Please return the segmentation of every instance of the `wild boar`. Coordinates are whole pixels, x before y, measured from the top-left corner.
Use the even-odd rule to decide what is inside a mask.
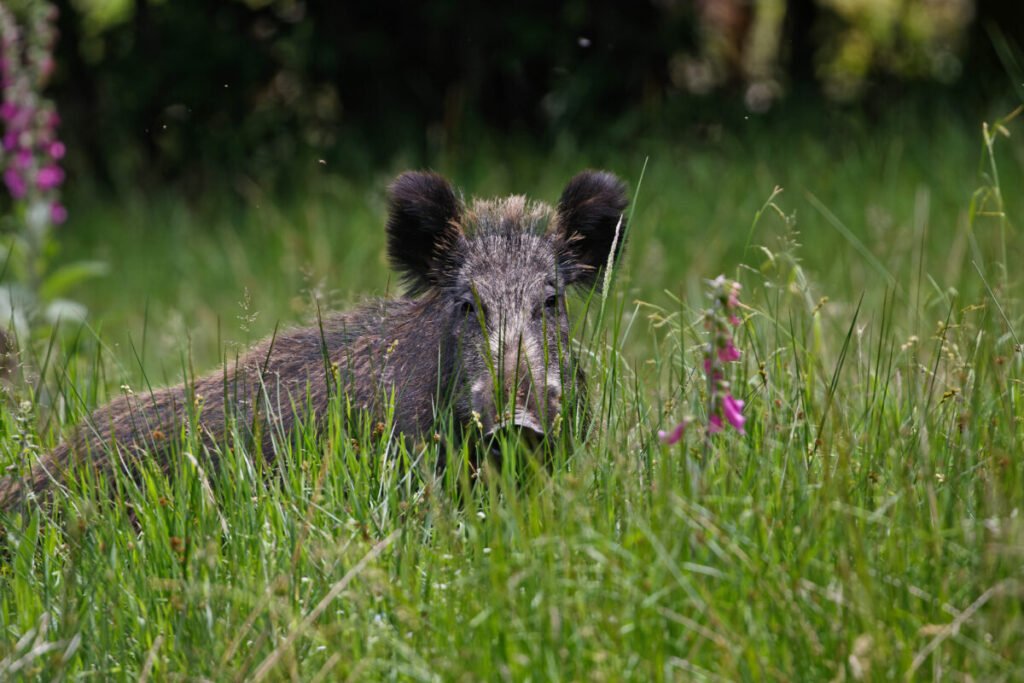
[[[12,476],[0,481],[0,508],[11,508],[33,491],[38,494],[60,483],[71,463],[87,464],[100,472],[131,466],[140,458],[158,458],[164,470],[173,466],[173,444],[185,429],[197,430],[212,457],[233,436],[243,433],[264,457],[272,460],[299,420],[323,421],[333,391],[343,392],[345,403],[376,421],[392,402],[394,432],[414,439],[432,435],[442,415],[458,427],[458,439],[469,433],[488,439],[505,431],[515,432],[533,446],[543,442],[570,401],[585,400],[585,379],[571,344],[565,298],[568,289],[593,287],[604,267],[614,261],[624,242],[627,199],[624,184],[610,172],[584,171],[570,180],[555,207],[520,196],[464,202],[442,176],[428,172],[406,172],[391,183],[386,231],[388,260],[405,281],[406,296],[374,301],[349,312],[325,316],[312,325],[283,332],[255,346],[235,362],[185,385],[122,396],[97,410],[62,443],[35,463],[26,477]]]

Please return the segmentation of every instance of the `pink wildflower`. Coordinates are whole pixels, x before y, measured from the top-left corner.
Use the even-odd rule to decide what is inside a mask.
[[[706,345],[703,349],[703,367],[707,381],[707,421],[705,435],[721,433],[729,424],[740,433],[744,433],[746,418],[743,414],[744,402],[734,397],[731,392],[731,383],[726,377],[726,364],[740,360],[743,352],[735,344],[735,330],[742,322],[737,312],[739,307],[740,284],[721,276],[709,281],[712,306],[705,311],[703,317],[704,326],[708,333]],[[691,420],[684,420],[671,431],[659,431],[658,436],[662,442],[669,445],[678,443]]]
[[[739,306],[739,293],[741,289],[741,285],[737,282],[733,281],[728,294],[726,307],[730,310],[734,309]]]
[[[63,158],[66,152],[66,147],[61,141],[54,141],[49,145],[48,150],[50,156],[55,160]]]
[[[49,190],[57,187],[64,181],[64,173],[62,169],[55,165],[50,165],[39,170],[36,180],[37,184],[41,190]]]
[[[67,220],[68,214],[67,210],[63,205],[58,202],[52,202],[50,214],[52,222],[56,225],[62,224]]]
[[[689,424],[690,420],[684,419],[670,432],[658,430],[658,438],[666,445],[673,445],[681,439],[686,429]]]
[[[744,406],[744,401],[735,398],[730,394],[726,394],[723,399],[723,411],[730,424],[741,433],[744,433],[744,426],[746,419],[741,412]]]
[[[730,383],[725,377],[725,364],[740,360],[742,353],[736,345],[733,328],[742,324],[737,312],[740,305],[739,298],[741,287],[739,283],[720,276],[709,282],[711,288],[710,297],[715,304],[705,314],[705,324],[711,333],[711,339],[705,353],[705,370],[708,378],[709,400],[708,434],[719,433],[728,423],[743,434],[746,419],[742,413],[744,403],[732,396]]]
[[[55,61],[49,55],[43,57],[38,64],[39,76],[45,81],[51,76],[55,68]]]
[[[27,194],[27,186],[23,177],[15,168],[8,168],[3,175],[4,181],[12,197],[16,199],[21,199]]]
[[[723,427],[722,420],[720,416],[716,414],[710,416],[708,425],[707,430],[708,433],[717,433],[722,431]]]
[[[0,118],[7,122],[12,120],[18,115],[18,107],[13,103],[8,101],[0,105]]]
[[[718,348],[718,357],[723,362],[729,362],[739,360],[741,356],[740,352],[734,344],[733,340],[730,337],[726,342],[725,346]]]

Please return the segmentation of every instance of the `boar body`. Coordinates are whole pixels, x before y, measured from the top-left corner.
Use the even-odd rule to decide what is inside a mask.
[[[625,200],[623,184],[609,173],[583,172],[570,182],[556,208],[516,197],[463,204],[446,181],[433,173],[404,173],[391,185],[387,231],[389,259],[407,284],[407,297],[376,301],[346,313],[326,316],[315,324],[278,333],[214,373],[176,387],[126,394],[97,410],[23,477],[0,479],[0,508],[9,508],[60,483],[72,463],[87,463],[100,472],[119,466],[131,470],[136,459],[156,456],[167,470],[183,430],[196,429],[212,457],[234,437],[242,436],[271,460],[292,435],[296,420],[322,420],[332,406],[346,405],[374,420],[381,420],[393,400],[393,432],[415,439],[434,433],[440,419],[449,415],[460,439],[465,428],[490,438],[505,430],[523,434],[530,443],[544,442],[558,416],[585,393],[585,380],[571,346],[564,294],[570,286],[589,287],[621,246]],[[332,392],[341,392],[343,401],[331,403]]]

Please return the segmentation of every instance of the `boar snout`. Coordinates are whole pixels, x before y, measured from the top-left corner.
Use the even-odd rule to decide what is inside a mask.
[[[560,367],[557,361],[543,353],[543,343],[537,338],[536,330],[521,330],[512,335],[500,334],[491,339],[492,349],[498,360],[494,374],[477,384],[476,402],[479,412],[483,417],[484,443],[492,455],[499,456],[502,442],[515,440],[533,450],[539,450],[546,439],[551,421],[561,411],[561,394]],[[514,343],[504,344],[505,337],[515,339]]]
[[[546,433],[543,426],[532,417],[518,410],[513,419],[497,424],[484,434],[491,455],[497,458],[501,456],[501,442],[517,438],[530,449],[535,451],[540,449],[546,440]]]

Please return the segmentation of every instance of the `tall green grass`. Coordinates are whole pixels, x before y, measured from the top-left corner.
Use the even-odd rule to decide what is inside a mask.
[[[304,425],[273,469],[243,447],[224,450],[219,470],[207,472],[197,444],[182,437],[177,466],[169,478],[152,467],[94,482],[85,469],[51,505],[5,519],[0,577],[0,676],[38,678],[398,680],[889,680],[1018,680],[1024,677],[1024,459],[1021,454],[1021,305],[1015,218],[1023,155],[1017,136],[982,146],[978,132],[949,125],[934,145],[932,133],[886,128],[841,140],[767,137],[749,148],[740,136],[694,150],[667,139],[652,154],[633,217],[626,260],[609,297],[576,334],[590,377],[594,432],[573,448],[562,446],[553,469],[532,467],[524,453],[472,483],[462,451],[440,479],[433,475],[434,444],[405,445],[381,438],[377,426],[347,421],[340,402],[320,434]],[[50,371],[58,387],[39,399],[19,385],[0,414],[4,462],[19,466],[52,443],[52,428],[129,386],[180,380],[186,367],[212,368],[228,344],[242,344],[309,312],[312,289],[337,306],[356,300],[371,282],[383,293],[382,175],[361,188],[325,181],[295,205],[258,198],[240,211],[193,211],[176,202],[83,206],[71,251],[105,252],[116,276],[83,295],[103,333],[65,340]],[[701,283],[722,270],[742,280],[746,307],[732,387],[747,401],[747,434],[726,433],[705,442],[696,430],[669,449],[654,434],[686,414],[703,415]],[[524,189],[551,200],[579,165],[606,165],[636,180],[646,154],[508,151],[477,167],[448,169],[475,194]]]

